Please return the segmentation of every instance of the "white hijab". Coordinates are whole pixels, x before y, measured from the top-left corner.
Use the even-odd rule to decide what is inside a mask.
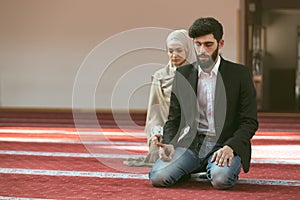
[[[194,48],[192,39],[188,36],[188,32],[186,30],[182,29],[178,30],[176,30],[170,33],[167,38],[166,43],[167,47],[171,46],[169,45],[174,45],[174,44],[183,46],[185,50],[186,54],[186,59],[187,63],[192,63],[196,61],[196,56]]]

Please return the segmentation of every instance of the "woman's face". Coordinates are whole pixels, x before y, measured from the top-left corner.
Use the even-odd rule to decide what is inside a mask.
[[[172,63],[173,65],[177,67],[183,64],[186,59],[186,53],[183,46],[178,44],[179,45],[175,44],[173,44],[168,46],[168,55],[169,59]]]

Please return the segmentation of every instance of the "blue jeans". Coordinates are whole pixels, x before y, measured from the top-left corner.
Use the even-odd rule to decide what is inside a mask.
[[[152,168],[149,173],[149,178],[152,185],[158,187],[164,187],[171,186],[192,173],[202,172],[206,170],[208,178],[213,186],[217,189],[227,189],[232,187],[236,184],[238,180],[238,176],[241,170],[241,161],[240,157],[235,155],[233,159],[230,167],[226,166],[222,167],[218,166],[213,162],[210,162],[212,156],[212,152],[207,156],[203,158],[199,158],[198,154],[189,149],[181,147],[177,147],[173,158],[170,162],[166,162],[159,159],[157,160]],[[217,150],[222,147],[213,148],[213,152]]]

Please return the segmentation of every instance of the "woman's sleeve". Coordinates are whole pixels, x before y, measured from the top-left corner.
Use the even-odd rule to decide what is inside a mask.
[[[162,90],[161,81],[154,76],[152,76],[152,80],[148,103],[147,116],[146,120],[145,131],[147,135],[148,141],[155,133],[153,133],[153,129],[162,134],[162,128],[167,118],[168,110],[168,108],[166,108],[166,100]]]

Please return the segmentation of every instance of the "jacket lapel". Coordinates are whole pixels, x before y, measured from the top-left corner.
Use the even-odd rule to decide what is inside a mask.
[[[190,72],[188,79],[197,97],[197,91],[198,75],[198,71],[196,63],[194,64],[193,65],[193,66],[191,70],[191,74]]]
[[[187,79],[191,88],[192,91],[188,92],[188,93],[185,97],[187,104],[186,102],[186,107],[187,105],[188,109],[184,109],[186,113],[185,112],[186,122],[191,128],[191,131],[194,132],[197,127],[196,126],[196,118],[198,114],[199,116],[197,105],[197,92],[198,76],[198,72],[196,64],[195,64],[191,66],[193,67],[192,68]]]
[[[217,135],[220,134],[223,128],[225,121],[226,114],[227,108],[227,103],[226,92],[224,83],[223,79],[224,79],[226,75],[224,72],[225,65],[226,65],[223,59],[221,59],[221,63],[220,64],[218,73],[217,78],[215,94],[214,111],[215,126]]]

